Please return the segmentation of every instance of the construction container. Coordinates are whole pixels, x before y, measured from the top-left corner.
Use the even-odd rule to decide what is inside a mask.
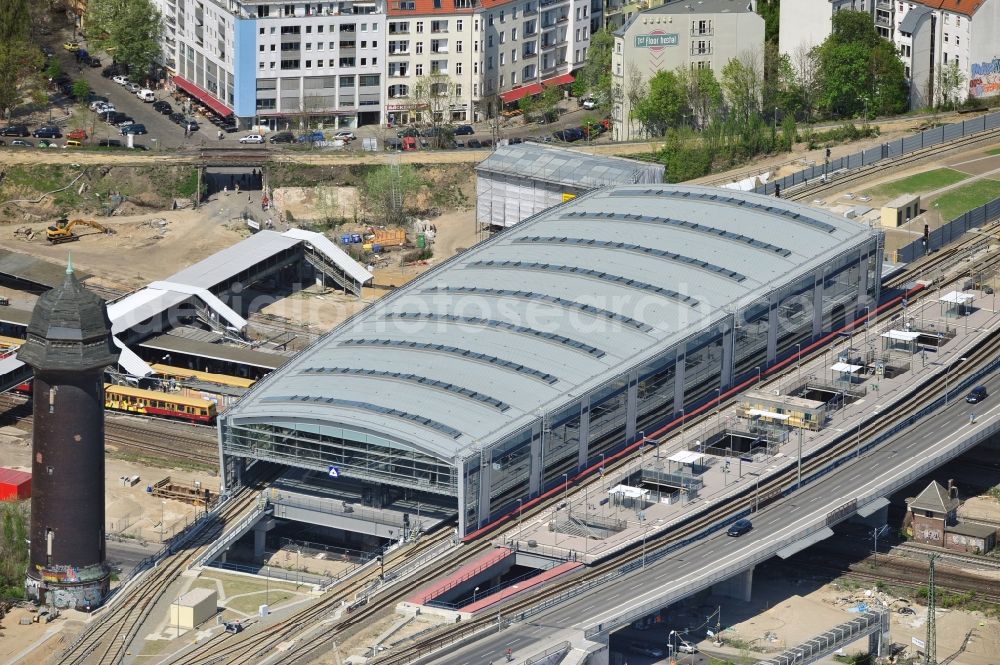
[[[19,471],[7,468],[0,468],[0,500],[18,500],[31,498],[31,474],[27,472]]]
[[[373,235],[373,244],[377,244],[381,246],[403,246],[406,242],[406,233],[405,229],[399,228],[391,229],[375,229]]]
[[[426,242],[425,235],[421,233],[416,235],[416,248],[422,249],[426,247]]]
[[[217,591],[203,588],[195,588],[182,595],[170,605],[170,626],[180,629],[190,630],[202,624],[216,614],[217,608]]]

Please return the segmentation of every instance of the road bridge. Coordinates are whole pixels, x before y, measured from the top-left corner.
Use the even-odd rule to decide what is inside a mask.
[[[511,647],[521,659],[540,653],[563,641],[570,641],[574,647],[592,651],[590,663],[605,663],[607,633],[709,587],[742,575],[751,575],[754,567],[786,548],[803,542],[865,509],[884,504],[884,497],[1000,432],[1000,404],[980,406],[974,421],[970,415],[972,407],[960,399],[947,402],[943,395],[919,421],[883,442],[867,442],[860,457],[837,465],[823,476],[823,482],[814,482],[762,509],[754,518],[754,530],[738,539],[728,537],[720,530],[682,548],[648,554],[642,567],[624,566],[611,583],[599,584],[600,593],[588,593],[588,588],[574,587],[563,601],[548,609],[515,616],[511,628],[488,636],[432,662],[453,665],[487,662]],[[991,394],[1000,389],[999,360],[992,361],[982,372],[952,386],[955,395],[974,383],[985,385]]]

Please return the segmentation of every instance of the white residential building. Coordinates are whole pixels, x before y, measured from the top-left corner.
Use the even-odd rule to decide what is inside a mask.
[[[291,3],[263,0],[251,3],[232,0],[155,0],[164,17],[163,58],[173,84],[221,115],[233,115],[242,128],[259,125],[275,129],[310,127],[353,127],[381,122],[386,43],[386,16],[384,0],[349,0],[341,2]]]

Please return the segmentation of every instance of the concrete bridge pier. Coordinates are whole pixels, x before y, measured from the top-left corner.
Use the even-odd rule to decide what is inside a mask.
[[[712,593],[718,595],[727,597],[746,602],[751,601],[753,573],[754,568],[752,567],[745,571],[716,584],[712,588]]]
[[[254,539],[254,561],[259,560],[263,558],[265,553],[265,547],[266,533],[275,527],[275,521],[272,519],[262,519],[253,527]]]

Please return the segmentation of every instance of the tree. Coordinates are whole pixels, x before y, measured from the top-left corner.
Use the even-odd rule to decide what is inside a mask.
[[[801,111],[805,120],[810,122],[816,109],[817,89],[817,70],[816,59],[811,49],[804,44],[800,44],[793,53],[790,60],[795,82],[796,95],[801,105]]]
[[[144,76],[149,72],[160,51],[159,40],[161,29],[161,14],[151,0],[90,0],[87,5],[86,16],[92,46],[110,53],[116,62],[124,63],[135,76]]]
[[[593,97],[602,111],[606,111],[610,108],[612,93],[612,56],[614,44],[614,37],[605,28],[592,35],[590,45],[587,51],[586,64],[577,75],[577,79],[588,93]]]
[[[945,105],[950,103],[953,109],[956,104],[958,95],[965,81],[964,75],[959,68],[957,61],[953,59],[950,63],[938,68],[936,85],[939,98],[939,105]]]
[[[73,97],[79,102],[85,102],[91,91],[89,84],[84,79],[79,79],[74,82],[72,88]]]
[[[421,186],[421,181],[413,166],[404,164],[397,167],[387,166],[380,166],[366,173],[362,180],[360,190],[365,209],[378,223],[390,225],[401,225],[404,221],[404,207],[407,201]]]
[[[665,165],[664,181],[672,183],[682,182],[706,175],[711,172],[713,157],[711,149],[698,137],[692,138],[689,132],[681,132],[676,129],[672,129],[667,132],[663,148],[658,154],[656,159]]]
[[[0,4],[0,43],[26,40],[29,35],[29,8],[27,0],[3,0]]]
[[[765,43],[777,46],[780,20],[780,0],[758,0],[756,11],[764,19],[765,25]]]
[[[689,69],[679,68],[678,73],[682,78],[685,88],[687,106],[691,109],[694,125],[699,128],[703,128],[720,115],[724,106],[724,97],[721,86],[716,78],[712,69],[708,68]]]
[[[28,562],[28,549],[26,542],[28,535],[29,507],[30,501],[1,501],[0,506],[0,597],[24,598],[24,575]]]
[[[656,73],[649,81],[648,92],[632,109],[632,115],[640,124],[644,131],[655,136],[663,136],[668,129],[681,123],[683,115],[691,113],[687,105],[687,97],[685,88],[680,76],[674,71],[664,70]]]
[[[39,81],[38,73],[43,64],[43,57],[38,47],[31,43],[29,31],[30,22],[28,0],[3,0],[0,4],[0,117],[8,118],[9,114],[22,100],[31,89],[37,88]]]
[[[878,114],[895,114],[905,110],[908,98],[903,64],[891,43],[880,38],[867,12],[845,11],[835,12],[832,21],[832,32],[815,51],[819,89],[818,104],[828,115],[842,117],[856,115],[864,109],[866,101],[871,112]]]
[[[413,108],[418,116],[422,115],[424,121],[429,123],[434,129],[434,135],[439,145],[444,145],[445,141],[442,135],[442,125],[446,125],[450,120],[451,107],[456,103],[459,97],[456,86],[447,75],[439,72],[435,72],[417,79],[411,91],[411,97],[413,101]]]
[[[758,51],[749,50],[741,52],[736,58],[731,59],[723,66],[721,80],[723,89],[730,108],[730,114],[736,121],[738,125],[749,125],[753,118],[760,115],[761,110],[762,82],[762,68],[761,56]]]

